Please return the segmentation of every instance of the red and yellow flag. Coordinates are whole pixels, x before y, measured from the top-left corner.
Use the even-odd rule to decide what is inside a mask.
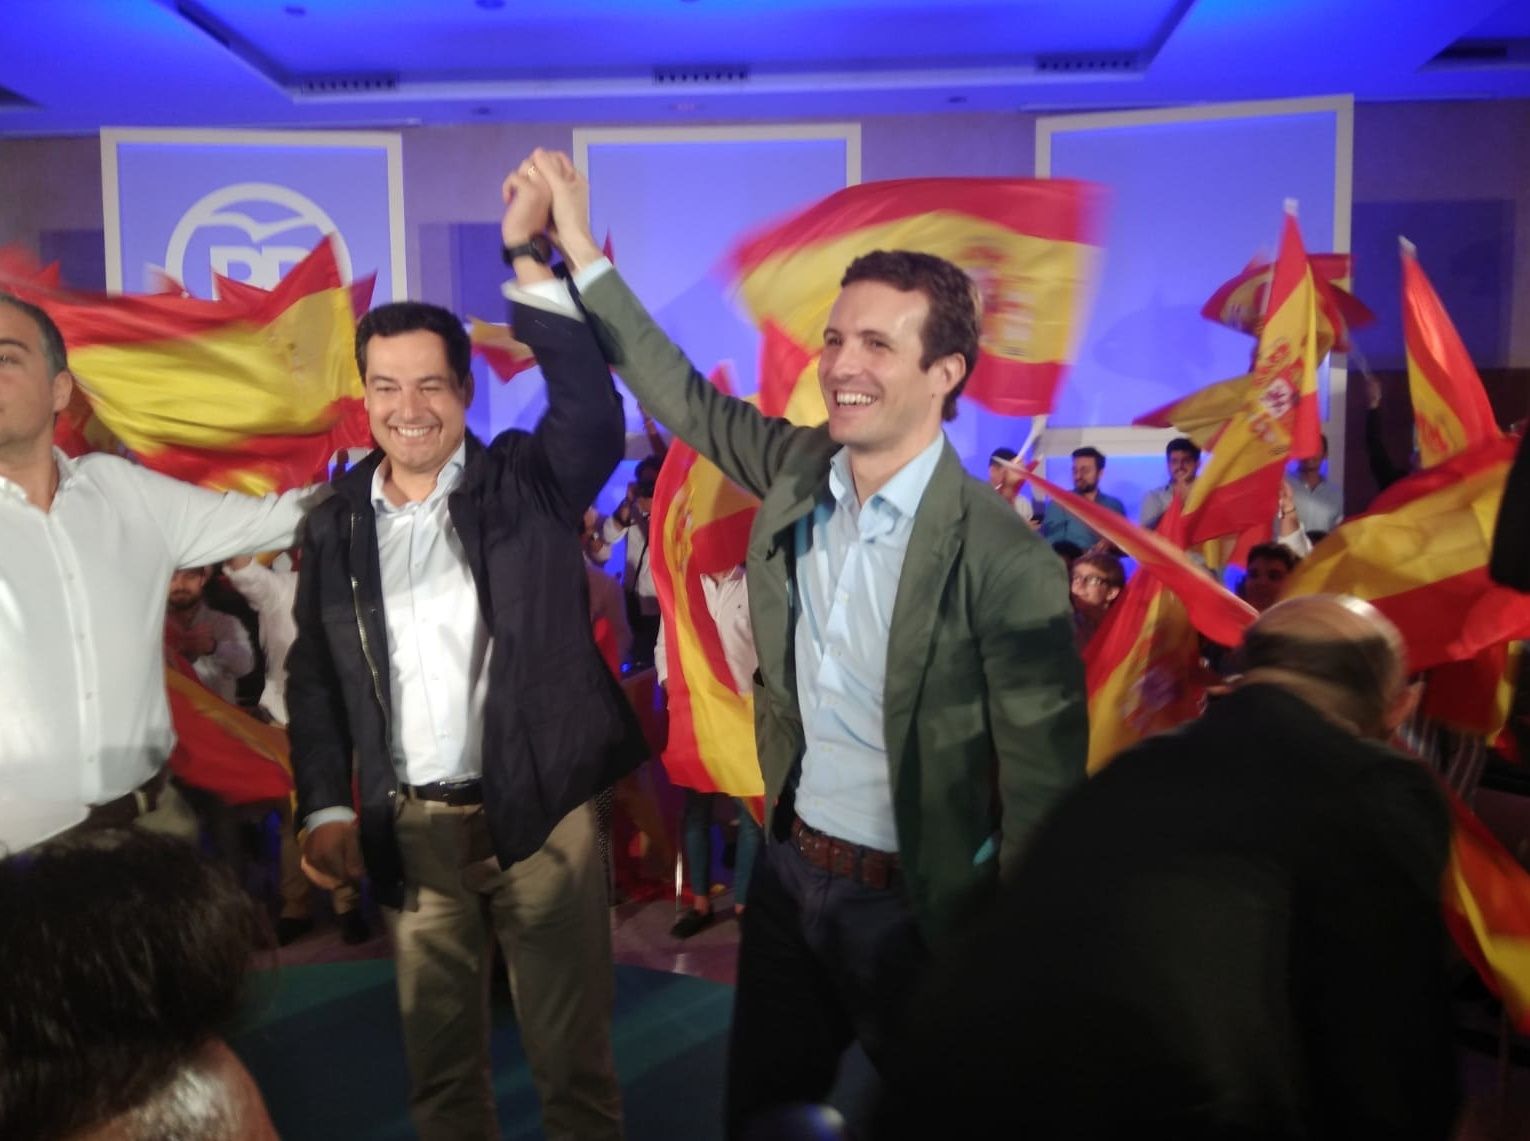
[[[669,734],[662,758],[671,782],[682,787],[743,797],[763,796],[763,783],[755,743],[752,694],[738,694],[717,627],[707,607],[701,575],[727,572],[745,561],[749,530],[759,503],[726,478],[719,469],[678,438],[671,443],[656,485],[650,528],[650,554],[665,633]],[[721,369],[712,378],[725,393],[730,387]]]
[[[178,743],[168,762],[173,773],[186,783],[214,794],[225,803],[235,805],[287,799],[293,794],[293,784],[287,736],[283,729],[260,721],[227,702],[203,685],[187,662],[177,655],[167,655],[166,679],[169,708]]]
[[[270,292],[238,284],[219,300],[209,301],[170,293],[114,296],[35,288],[22,294],[46,308],[66,337],[72,370],[96,420],[149,468],[210,487],[260,493],[301,485],[320,477],[335,450],[371,443],[354,358],[353,290],[341,281],[331,242],[326,239]],[[66,417],[65,432],[82,427]]]
[[[1242,403],[1222,431],[1210,461],[1192,487],[1185,506],[1186,540],[1192,544],[1260,529],[1267,533],[1275,516],[1281,480],[1288,460],[1318,454],[1321,449],[1316,401],[1316,304],[1313,276],[1293,214],[1288,211],[1272,279],[1267,317],[1261,331],[1254,370],[1245,386]]]
[[[1464,956],[1473,964],[1488,987],[1498,995],[1519,1033],[1530,1032],[1530,875],[1453,793],[1446,792],[1452,816],[1451,854],[1443,885],[1444,921]]]
[[[470,340],[474,354],[483,359],[501,382],[507,382],[515,376],[536,366],[535,356],[529,347],[515,339],[509,325],[487,322],[473,316],[470,320]]]
[[[1503,436],[1403,479],[1378,496],[1367,513],[1344,520],[1287,578],[1283,594],[1344,593],[1370,601],[1398,626],[1407,641],[1412,671],[1467,659],[1504,642],[1530,637],[1530,596],[1492,583],[1486,570],[1498,511],[1517,440]]]
[[[1375,315],[1348,290],[1352,260],[1348,254],[1325,253],[1308,255],[1317,301],[1317,339],[1319,360],[1331,348],[1342,352],[1349,349],[1349,330],[1373,323]],[[1237,276],[1220,286],[1202,308],[1202,315],[1228,327],[1257,336],[1262,332],[1274,273],[1274,264],[1256,256]]]
[[[1405,241],[1401,244],[1403,325],[1410,387],[1422,467],[1431,467],[1467,449],[1501,435],[1478,374],[1454,326],[1418,261],[1415,248]]]
[[[1086,771],[1093,775],[1125,749],[1150,736],[1172,729],[1199,716],[1211,676],[1201,665],[1201,646],[1190,610],[1216,617],[1214,640],[1235,645],[1255,615],[1252,608],[1193,567],[1177,547],[1183,535],[1179,500],[1173,501],[1161,524],[1163,535],[1132,527],[1131,546],[1148,555],[1152,562],[1144,561],[1083,651],[1090,730]],[[1172,581],[1186,591],[1182,598],[1169,586]],[[1071,512],[1080,504],[1063,501]],[[1093,503],[1081,501],[1104,516]]]
[[[962,267],[979,287],[983,302],[982,354],[963,393],[990,410],[1011,416],[1049,413],[1065,371],[1079,342],[1099,260],[1097,232],[1104,191],[1093,184],[1064,180],[980,179],[911,179],[852,186],[743,242],[728,259],[746,305],[762,328],[769,321],[796,345],[817,349],[844,271],[857,256],[878,249],[907,249],[939,255]]]
[[[1132,421],[1134,425],[1163,428],[1173,428],[1203,449],[1213,449],[1223,430],[1244,406],[1248,390],[1254,379],[1251,373],[1215,383],[1137,417]]]
[[[1186,617],[1194,628],[1213,641],[1225,646],[1236,646],[1258,613],[1243,599],[1238,598],[1188,558],[1183,549],[1180,501],[1176,498],[1155,531],[1148,530],[1112,511],[1065,489],[1018,465],[1009,464],[1081,521],[1137,561],[1141,570],[1172,590],[1186,609]]]

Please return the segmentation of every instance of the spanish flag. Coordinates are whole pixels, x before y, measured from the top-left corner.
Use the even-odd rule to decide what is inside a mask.
[[[1498,995],[1519,1033],[1530,1033],[1530,875],[1453,793],[1446,793],[1452,816],[1451,852],[1443,887],[1444,922],[1464,955],[1471,962],[1489,988]]]
[[[1099,262],[1097,230],[1104,191],[1093,184],[1064,180],[980,179],[913,179],[873,183],[847,188],[743,242],[728,258],[745,305],[760,326],[770,322],[799,347],[818,346],[844,271],[857,256],[879,249],[906,249],[942,256],[963,268],[980,289],[983,307],[981,357],[963,393],[990,410],[1006,415],[1035,415],[1050,412],[1062,378],[1077,349]]]
[[[1431,467],[1465,450],[1501,435],[1479,376],[1451,320],[1417,260],[1415,246],[1402,239],[1402,310],[1410,393],[1414,411],[1421,467]]]
[[[220,698],[198,680],[191,666],[181,656],[167,654],[166,679],[170,714],[178,742],[168,762],[173,773],[186,783],[214,794],[225,803],[237,805],[288,799],[294,793],[287,735],[283,729],[262,722]]]
[[[327,238],[270,292],[239,285],[216,302],[171,294],[106,296],[63,291],[34,294],[58,324],[69,346],[71,368],[96,420],[149,468],[206,486],[258,494],[298,486],[320,477],[335,450],[371,443],[354,356],[353,290],[341,281],[331,242]]]
[[[707,573],[723,573],[743,563],[758,501],[729,481],[717,467],[679,439],[672,441],[656,485],[650,527],[650,558],[665,631],[669,732],[662,758],[671,783],[696,790],[740,797],[762,797],[763,783],[755,743],[752,694],[738,694],[719,634],[707,606],[700,576]],[[724,392],[730,390],[726,376],[720,369],[711,378]]]
[[[1343,352],[1349,349],[1349,330],[1373,323],[1375,315],[1348,290],[1352,260],[1348,254],[1325,253],[1308,255],[1317,301],[1317,337],[1319,359],[1331,349]],[[1268,298],[1274,274],[1274,265],[1257,256],[1235,277],[1218,288],[1202,309],[1202,315],[1225,326],[1259,337],[1268,309]]]
[[[1022,472],[1030,482],[1138,563],[1142,574],[1150,575],[1173,592],[1180,600],[1193,627],[1212,641],[1227,646],[1237,645],[1258,614],[1247,602],[1237,597],[1189,559],[1182,546],[1183,523],[1177,498],[1155,530],[1150,531],[1084,497],[1068,491],[1021,466],[1010,463],[1005,465]]]
[[[1304,251],[1292,206],[1288,207],[1279,253],[1273,270],[1267,317],[1260,332],[1254,371],[1246,384],[1241,404],[1221,433],[1206,471],[1194,482],[1185,506],[1186,540],[1191,544],[1263,530],[1266,534],[1275,515],[1280,483],[1288,460],[1318,454],[1320,446],[1316,400],[1316,299],[1311,266]]]
[[[483,359],[501,382],[507,382],[520,373],[535,367],[537,363],[531,348],[516,340],[509,325],[487,322],[473,316],[470,320],[470,341],[473,353]]]
[[[1370,601],[1398,626],[1408,643],[1411,671],[1466,660],[1500,644],[1530,636],[1530,596],[1492,582],[1486,570],[1498,511],[1517,439],[1500,436],[1388,487],[1365,514],[1346,519],[1301,562],[1286,582],[1283,594],[1344,593]]]
[[[1214,383],[1177,400],[1136,417],[1131,423],[1140,426],[1175,429],[1203,449],[1213,449],[1223,430],[1243,407],[1253,376],[1245,375]]]
[[[1202,710],[1207,686],[1214,679],[1201,664],[1201,645],[1185,602],[1144,564],[1107,614],[1103,623],[1083,651],[1090,730],[1086,771],[1093,775],[1132,744],[1197,718]],[[1247,611],[1235,636],[1217,638],[1231,644],[1241,641],[1242,630],[1254,617],[1254,611],[1199,571],[1193,572],[1199,579]],[[1172,547],[1182,528],[1177,499],[1165,517],[1166,546]]]

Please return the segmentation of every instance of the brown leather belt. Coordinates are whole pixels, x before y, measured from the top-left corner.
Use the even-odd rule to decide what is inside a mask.
[[[401,795],[410,799],[442,803],[451,806],[464,806],[481,805],[483,801],[482,785],[479,779],[461,781],[439,781],[416,785],[400,784]]]
[[[82,829],[122,828],[130,826],[142,815],[155,810],[168,781],[168,768],[161,768],[155,775],[134,790],[110,801],[90,807],[85,819],[76,827]]]
[[[885,890],[897,886],[901,873],[901,866],[898,854],[854,844],[831,836],[813,828],[794,815],[790,831],[791,843],[808,863],[833,875],[842,876],[874,890]]]

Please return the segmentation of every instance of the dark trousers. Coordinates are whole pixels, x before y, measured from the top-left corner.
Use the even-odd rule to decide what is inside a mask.
[[[769,841],[759,853],[743,918],[726,1099],[728,1136],[742,1137],[750,1122],[772,1110],[794,1104],[824,1102],[832,1088],[841,1057],[856,1040],[874,1064],[880,1064],[895,1041],[905,1004],[929,958],[912,913],[898,887],[876,890],[812,866],[787,842]]]

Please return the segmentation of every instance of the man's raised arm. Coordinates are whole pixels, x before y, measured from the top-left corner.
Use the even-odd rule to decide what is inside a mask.
[[[565,154],[538,149],[530,160],[552,189],[553,234],[567,260],[605,356],[649,412],[748,491],[762,497],[793,448],[803,446],[810,434],[782,419],[765,417],[752,405],[719,392],[691,363],[655,322],[617,274],[589,233],[588,184]]]

